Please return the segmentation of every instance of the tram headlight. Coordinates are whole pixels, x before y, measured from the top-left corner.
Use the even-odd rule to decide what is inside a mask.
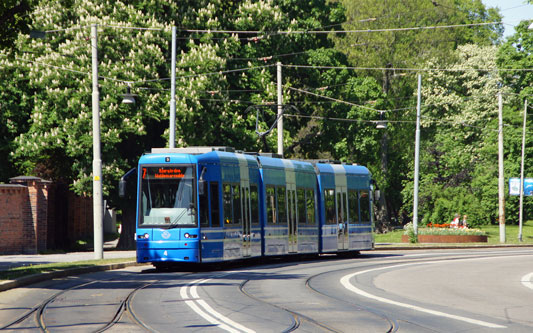
[[[146,233],[143,235],[138,235],[138,239],[147,239],[145,240],[149,239],[149,235],[150,234]]]
[[[189,233],[185,233],[184,236],[186,238],[190,238],[190,234]]]

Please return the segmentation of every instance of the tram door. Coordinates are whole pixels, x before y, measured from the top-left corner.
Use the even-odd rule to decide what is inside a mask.
[[[297,225],[298,227],[297,219],[296,206],[297,208],[296,201],[296,184],[287,184],[287,202],[288,208],[287,212],[288,216],[288,229],[289,253],[294,253],[298,252],[298,242]]]
[[[242,256],[247,257],[251,256],[251,243],[252,239],[251,232],[251,217],[250,194],[250,189],[248,184],[241,186],[241,194],[242,192],[241,198],[242,202],[241,203],[243,220],[242,229],[242,242],[243,240],[242,249]]]
[[[348,205],[347,204],[347,191],[346,187],[339,187],[336,192],[337,196],[336,200],[338,228],[338,250],[345,250],[349,249],[349,228],[347,212]]]

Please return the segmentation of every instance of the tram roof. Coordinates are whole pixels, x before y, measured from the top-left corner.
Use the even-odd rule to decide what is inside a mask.
[[[307,162],[296,160],[284,159],[278,158],[274,158],[262,156],[256,156],[263,168],[286,169],[292,169],[300,171],[305,171],[315,173],[314,168],[312,164]]]
[[[239,161],[246,161],[249,166],[258,166],[257,160],[253,156],[245,154],[239,153],[228,152],[220,151],[213,151],[197,156],[199,162],[210,163],[239,164]]]
[[[316,163],[315,166],[319,170],[320,174],[337,173],[344,168],[344,172],[348,175],[359,175],[370,176],[370,171],[366,167],[358,165],[340,164],[336,164]]]

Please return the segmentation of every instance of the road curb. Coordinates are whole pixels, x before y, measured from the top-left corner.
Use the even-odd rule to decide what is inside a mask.
[[[428,249],[426,250],[451,249],[471,249],[494,248],[529,248],[533,247],[533,244],[480,244],[464,245],[464,243],[450,244],[439,243],[435,243],[417,244],[418,245],[411,244],[407,245],[406,243],[390,243],[386,244],[376,244],[372,251],[395,250],[421,250]]]
[[[12,280],[0,281],[0,292],[33,284],[51,279],[84,274],[94,272],[112,270],[120,269],[132,266],[138,266],[146,264],[140,264],[134,261],[129,262],[119,263],[101,265],[81,267],[54,271],[30,275]]]

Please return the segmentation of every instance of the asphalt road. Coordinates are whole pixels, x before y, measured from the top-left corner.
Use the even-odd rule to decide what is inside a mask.
[[[493,331],[532,332],[533,326],[533,248],[511,249],[378,251],[366,252],[355,258],[340,258],[329,256],[303,261],[274,261],[261,265],[234,267],[197,272],[182,270],[161,273],[145,266],[91,274],[45,282],[0,293],[0,328],[16,331],[93,332],[105,329],[114,332],[290,332],[486,332]]]

